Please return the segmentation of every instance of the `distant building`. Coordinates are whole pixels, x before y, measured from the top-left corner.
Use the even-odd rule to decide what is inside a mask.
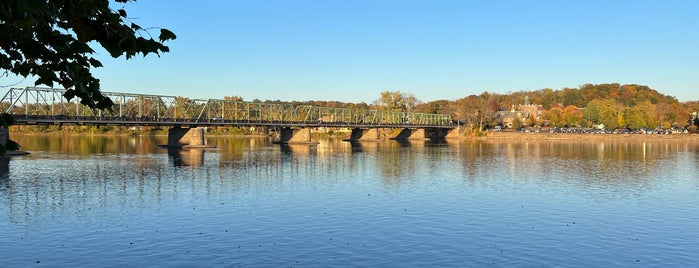
[[[524,105],[519,105],[517,110],[529,112],[529,115],[534,115],[534,119],[538,119],[537,120],[542,118],[542,113],[543,107],[542,105],[526,104]]]
[[[503,126],[507,128],[512,128],[514,120],[517,118],[523,123],[527,117],[528,118],[531,112],[525,111],[521,111],[516,110],[514,104],[510,111],[501,111],[496,113],[495,118],[499,125]]]
[[[537,120],[541,119],[542,111],[542,105],[525,104],[523,105],[513,105],[509,111],[501,111],[496,113],[495,118],[499,125],[504,126],[508,128],[512,128],[514,119],[518,118],[522,124],[526,123],[527,119],[532,116]]]

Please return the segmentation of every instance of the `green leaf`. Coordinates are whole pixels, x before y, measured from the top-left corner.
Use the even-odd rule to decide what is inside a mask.
[[[22,63],[16,62],[14,66],[13,67],[13,73],[18,74],[22,76],[27,77],[30,73],[31,68],[28,63]]]
[[[42,76],[43,77],[39,77],[35,82],[35,86],[44,85],[51,87],[53,87],[53,81],[52,79],[48,77]]]
[[[10,50],[6,51],[8,55],[9,55],[11,60],[21,60],[23,59],[22,54],[15,50]]]
[[[163,42],[168,40],[172,40],[176,39],[176,35],[172,32],[168,30],[163,28],[164,29],[161,29],[160,37],[159,35],[160,42]]]
[[[63,96],[69,101],[76,96],[75,90],[74,89],[70,89],[65,92],[64,92]]]
[[[94,67],[103,67],[102,63],[99,61],[93,58],[89,58],[90,65],[92,65]]]
[[[119,9],[118,12],[120,16],[125,18],[126,16],[127,18],[127,14],[125,10],[123,9]]]

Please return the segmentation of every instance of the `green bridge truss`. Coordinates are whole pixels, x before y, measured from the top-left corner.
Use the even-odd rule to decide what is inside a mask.
[[[57,122],[64,121],[77,122],[83,120],[98,124],[108,124],[115,121],[128,121],[145,125],[172,124],[178,123],[187,124],[232,125],[272,125],[285,126],[304,125],[327,126],[368,126],[389,127],[393,126],[408,127],[453,127],[450,115],[347,108],[337,108],[303,105],[278,104],[220,99],[191,99],[185,97],[111,92],[102,93],[114,101],[114,106],[109,110],[92,109],[79,103],[78,98],[68,101],[63,95],[66,90],[53,88],[24,87],[22,88],[11,88],[0,101],[0,109],[5,112],[14,115],[19,124],[39,119]]]

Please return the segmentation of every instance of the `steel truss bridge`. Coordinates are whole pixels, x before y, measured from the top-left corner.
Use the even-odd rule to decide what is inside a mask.
[[[259,126],[282,127],[346,127],[359,128],[366,127],[389,128],[455,128],[449,115],[361,109],[357,108],[337,108],[303,105],[278,104],[221,99],[192,99],[184,97],[112,92],[101,92],[115,103],[111,110],[92,109],[79,103],[78,98],[68,101],[64,96],[65,90],[53,88],[24,87],[10,89],[0,101],[0,109],[6,113],[13,115],[18,125],[45,125],[56,124],[132,126],[187,126],[191,127],[208,126]]]

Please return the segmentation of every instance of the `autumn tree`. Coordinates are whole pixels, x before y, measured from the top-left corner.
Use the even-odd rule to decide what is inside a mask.
[[[549,110],[547,115],[551,126],[557,127],[561,127],[565,125],[564,121],[563,120],[563,109],[559,106],[555,106],[550,109]]]
[[[236,101],[241,102],[243,101],[243,97],[242,97],[235,95],[233,96],[224,96],[224,100],[231,101]]]
[[[585,126],[592,127],[600,124],[601,121],[601,117],[600,112],[597,106],[595,105],[591,105],[589,102],[583,111],[582,116],[583,122]]]
[[[482,132],[485,126],[493,121],[495,117],[495,115],[499,108],[498,96],[495,94],[491,94],[487,92],[483,92],[481,95],[471,95],[454,101],[451,109],[454,115],[454,119],[458,120],[460,123],[464,123],[472,129],[477,129],[478,132]]]
[[[475,121],[476,125],[478,122],[478,118],[479,110],[484,108],[483,107],[484,100],[481,99],[474,95],[470,95],[470,96],[463,98],[454,101],[451,108],[454,112],[454,117],[460,124],[464,123],[473,129]]]
[[[663,128],[669,128],[673,126],[677,120],[677,115],[673,111],[673,105],[666,103],[657,103],[655,111],[655,117],[657,118],[659,126]]]
[[[437,100],[435,101],[431,101],[419,104],[414,111],[422,113],[439,114],[452,114],[452,107],[450,107],[452,102],[445,100]]]
[[[564,124],[572,127],[575,126],[575,127],[580,126],[580,124],[582,120],[582,114],[580,110],[574,105],[569,105],[563,108],[563,112],[561,116]]]
[[[534,126],[538,125],[538,123],[536,119],[536,115],[532,114],[531,114],[526,118],[525,123],[529,126]]]
[[[641,124],[633,128],[643,128],[641,127],[655,128],[657,125],[656,110],[656,106],[649,101],[645,101],[636,104],[632,109],[634,115],[639,117]]]
[[[416,98],[413,94],[409,93],[403,93],[404,109],[405,112],[414,112],[414,109],[422,103],[419,99]]]
[[[591,123],[595,125],[602,124],[607,128],[616,128],[619,126],[618,121],[618,113],[617,106],[616,102],[612,99],[598,99],[589,102],[586,107],[584,113],[586,119],[591,120]]]
[[[540,99],[541,103],[540,103],[545,109],[549,109],[553,107],[555,104],[561,102],[556,97],[555,91],[552,89],[547,88],[541,90],[541,95]]]
[[[513,118],[511,122],[512,128],[512,129],[517,130],[518,130],[523,126],[523,122],[521,118],[517,116]]]
[[[405,93],[398,91],[382,91],[380,95],[379,99],[375,100],[374,104],[378,109],[394,111],[409,111],[416,106],[420,104],[420,101],[411,94]]]
[[[622,111],[624,126],[625,126],[632,129],[638,129],[642,128],[646,126],[646,123],[636,109],[626,108]]]
[[[563,96],[563,104],[567,106],[570,105],[579,106],[583,106],[585,105],[585,101],[582,96],[579,89],[564,88],[561,93]]]

